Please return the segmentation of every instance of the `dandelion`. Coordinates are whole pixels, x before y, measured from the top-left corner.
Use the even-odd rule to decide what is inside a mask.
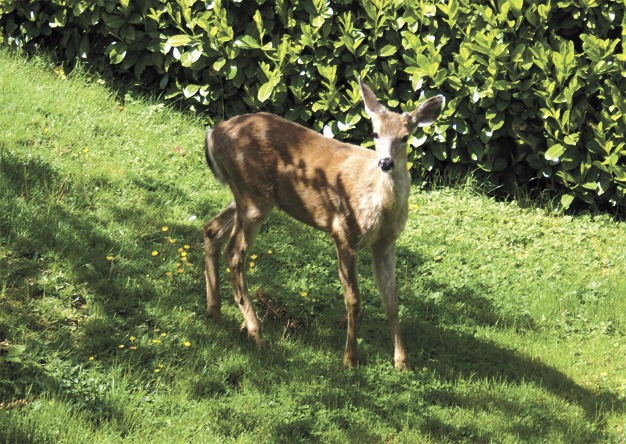
[[[299,294],[303,297],[304,297],[308,296],[308,292],[307,291],[303,291]]]
[[[187,252],[183,251],[181,253],[181,257],[184,258],[187,256]]]
[[[156,344],[160,344],[161,342],[161,340],[159,339],[153,339],[152,338],[151,343]]]
[[[138,348],[135,346],[130,346],[129,349],[131,350],[135,350]]]
[[[178,248],[178,252],[181,253],[185,252],[184,251],[183,247],[179,247],[181,248]]]
[[[67,78],[66,73],[65,75],[64,67],[61,65],[60,65],[53,68],[53,72],[59,77],[64,80],[68,79]]]
[[[184,268],[180,268],[177,270],[179,274],[185,273],[183,272],[185,271]]]
[[[162,370],[160,368],[156,368],[154,371],[156,373],[158,373]]]
[[[186,262],[187,260],[187,258],[186,257],[182,257],[181,260],[182,262]]]
[[[254,268],[255,266],[255,262],[251,261],[249,264],[250,269],[251,268]]]
[[[256,260],[257,259],[257,255],[255,254],[253,254],[249,257],[253,260]]]
[[[190,245],[185,244],[184,246],[184,250],[185,248],[186,250],[191,248]]]
[[[112,261],[114,258],[115,257],[111,255],[107,255],[109,256],[106,256],[106,258],[108,261]]]
[[[273,254],[273,250],[272,249],[268,249],[267,252],[269,254]]]
[[[135,336],[130,336],[129,340],[131,341],[129,342],[133,342],[137,339],[136,338]]]
[[[167,335],[168,334],[164,332],[159,335],[162,337],[166,337]]]
[[[184,347],[190,347],[191,345],[192,344],[188,341],[186,341],[183,343]]]
[[[95,357],[93,356],[89,356],[88,360],[90,361],[94,361],[95,359]]]
[[[162,226],[161,231],[163,232],[167,232],[169,229],[169,227],[167,226]]]
[[[151,253],[152,256],[156,256],[160,253],[156,250],[153,250]]]
[[[174,244],[176,241],[175,239],[169,238],[168,237],[168,241],[170,244]]]
[[[89,151],[89,147],[85,147],[84,149],[83,147],[83,153],[88,153]]]
[[[230,273],[231,272],[230,268],[227,267],[226,270],[227,273]]]
[[[168,271],[164,274],[168,277],[172,277],[173,273],[170,271]]]
[[[126,347],[125,346],[124,344],[120,344],[119,346],[118,344],[118,348],[122,349]]]

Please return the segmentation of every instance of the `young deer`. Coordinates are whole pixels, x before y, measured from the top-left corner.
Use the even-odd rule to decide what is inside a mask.
[[[398,297],[395,278],[395,242],[404,228],[407,217],[410,177],[407,168],[407,138],[415,128],[432,124],[441,112],[444,100],[442,96],[431,97],[410,113],[398,114],[385,109],[367,85],[359,83],[366,111],[372,121],[375,151],[329,139],[313,131],[269,113],[259,113],[234,117],[208,130],[205,142],[206,159],[217,180],[230,186],[235,200],[218,215],[204,225],[206,294],[209,317],[221,318],[218,270],[220,252],[227,239],[224,254],[228,264],[235,300],[242,312],[249,337],[259,346],[263,347],[260,322],[251,303],[244,274],[246,255],[260,228],[274,206],[279,208],[299,221],[328,232],[335,242],[340,280],[343,287],[347,314],[347,337],[343,360],[345,366],[354,367],[357,363],[357,337],[356,328],[360,297],[358,288],[357,251],[364,247],[371,247],[375,279],[383,301],[393,337],[395,368],[409,370],[409,363],[401,335],[398,317]]]

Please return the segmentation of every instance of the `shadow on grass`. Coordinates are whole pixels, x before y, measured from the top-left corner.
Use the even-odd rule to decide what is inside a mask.
[[[386,356],[391,366],[392,346],[381,303],[373,304],[372,295],[364,295],[371,307],[359,326],[361,367],[358,371],[338,370],[346,327],[338,328],[335,319],[321,319],[317,326],[317,338],[306,332],[300,335],[301,346],[305,348],[326,349],[333,363],[308,362],[300,359],[297,352],[269,349],[263,353],[272,357],[258,357],[260,362],[271,360],[271,367],[256,369],[262,373],[272,372],[274,377],[280,374],[278,384],[291,384],[295,381],[311,381],[321,377],[326,381],[328,392],[344,391],[346,398],[333,402],[346,403],[378,413],[380,418],[390,418],[389,408],[403,414],[408,412],[424,418],[417,427],[424,433],[436,438],[488,442],[498,438],[499,433],[489,433],[471,421],[459,426],[423,412],[430,406],[451,410],[462,409],[471,412],[494,412],[511,419],[504,427],[508,433],[527,441],[542,440],[554,433],[576,442],[586,442],[604,438],[607,417],[613,412],[620,414],[626,411],[625,403],[612,392],[592,390],[579,384],[557,368],[486,339],[476,337],[470,330],[481,326],[530,330],[535,328],[532,318],[524,314],[504,313],[490,299],[469,288],[454,288],[426,277],[425,287],[441,299],[435,304],[430,298],[403,298],[404,312],[401,322],[406,343],[415,366],[423,370],[407,377],[395,376],[391,380],[400,378],[401,382],[394,386],[387,377],[372,381],[366,366],[376,366],[376,360]],[[423,387],[422,400],[425,410],[396,402],[381,403],[381,392],[400,398],[416,379]],[[418,270],[422,260],[408,249],[402,247],[399,251],[402,260]],[[527,398],[504,393],[507,387],[532,388],[534,394]],[[372,272],[370,262],[362,261],[359,275],[367,281]],[[584,422],[572,421],[577,408],[584,412]],[[280,334],[281,325],[273,325],[269,336]],[[564,406],[572,406],[571,417],[561,415]],[[473,387],[474,381],[484,381],[490,388]],[[457,390],[453,387],[460,382],[472,388]],[[399,431],[403,427],[398,420],[390,419]],[[336,294],[337,302],[341,304],[341,294]],[[312,251],[309,260],[315,260],[316,256]],[[422,375],[430,375],[437,380],[430,380]],[[259,388],[266,383],[259,381]]]
[[[512,417],[527,415],[543,423],[541,428],[511,420],[511,433],[541,440],[555,430],[565,437],[571,424],[562,422],[553,410],[536,401],[525,414],[519,398],[508,399],[477,388],[472,396],[451,389],[456,381],[488,380],[519,387],[530,384],[549,393],[563,403],[572,404],[583,410],[589,429],[583,439],[593,440],[603,436],[602,427],[594,432],[592,426],[603,422],[606,411],[624,412],[624,404],[611,393],[598,393],[581,386],[556,368],[468,332],[468,326],[510,327],[522,323],[532,329],[532,321],[502,313],[493,302],[468,288],[457,289],[425,277],[425,288],[442,299],[436,303],[429,297],[401,298],[405,309],[402,319],[404,336],[415,366],[425,370],[404,376],[391,371],[392,344],[381,304],[373,291],[371,262],[361,260],[360,271],[368,310],[360,325],[361,369],[346,371],[340,365],[346,327],[338,327],[336,314],[343,314],[343,300],[339,292],[323,304],[324,309],[313,324],[294,334],[293,346],[282,345],[283,324],[267,322],[266,333],[274,345],[262,352],[256,350],[243,334],[237,334],[239,317],[228,317],[221,326],[200,320],[188,328],[198,344],[213,352],[201,366],[186,365],[195,372],[197,383],[188,390],[198,399],[237,396],[244,383],[271,397],[282,386],[289,387],[297,404],[314,410],[325,409],[330,420],[364,431],[366,426],[355,426],[350,414],[355,409],[371,412],[398,432],[404,428],[403,415],[415,416],[411,423],[424,434],[451,440],[469,439],[487,441],[498,438],[473,423],[458,427],[428,413],[429,406],[484,411],[495,409]],[[0,169],[4,176],[2,204],[6,211],[0,217],[3,241],[31,266],[25,267],[12,260],[0,275],[9,295],[22,300],[20,308],[0,326],[0,335],[16,343],[20,339],[12,336],[10,322],[18,322],[57,342],[48,348],[61,351],[74,366],[83,365],[85,354],[97,347],[106,348],[111,356],[121,336],[140,327],[151,328],[167,321],[168,311],[178,304],[202,316],[204,300],[201,265],[198,278],[185,282],[165,295],[160,312],[150,307],[156,297],[164,298],[159,289],[160,281],[141,280],[151,263],[144,258],[160,235],[151,232],[138,237],[126,260],[111,277],[111,265],[105,258],[107,252],[130,248],[104,230],[97,219],[52,203],[44,194],[57,188],[64,179],[47,164],[23,159],[3,152]],[[28,312],[32,298],[68,298],[59,304],[71,308],[73,292],[41,286],[41,277],[56,258],[70,265],[73,283],[85,283],[84,292],[104,315],[97,321],[79,320],[81,342],[70,342],[67,335],[51,336],[47,330],[60,327],[42,324],[41,313]],[[300,235],[297,251],[286,250],[275,266],[296,268],[257,276],[259,284],[280,293],[282,279],[286,274],[309,273],[308,280],[315,283],[319,269],[300,270],[294,264],[316,263],[323,257],[323,267],[337,282],[333,245]],[[63,393],[74,374],[46,372],[45,348],[38,362],[26,361],[3,366],[0,380],[7,397],[31,391],[35,396],[51,388]],[[94,424],[123,415],[114,402],[88,393],[80,398],[90,400],[83,407],[93,410]],[[311,439],[316,420],[305,417],[274,430],[278,439],[287,434],[298,439]],[[150,196],[151,205],[167,207],[169,199],[180,198],[181,190],[158,183],[159,193]],[[144,220],[141,210],[111,204],[110,212],[118,218]],[[399,248],[400,260],[418,274],[423,260],[407,248]],[[132,362],[145,372],[151,371],[156,354],[145,350]],[[172,227],[183,237],[201,242],[201,231],[184,225]],[[11,200],[30,201],[33,205],[28,215],[10,213],[20,210]],[[237,352],[247,358],[230,366],[219,361]],[[294,229],[284,216],[269,220],[288,232]],[[223,203],[203,207],[199,218],[209,218]],[[223,283],[223,304],[233,306],[228,282]],[[27,298],[19,294],[28,280],[37,288]],[[144,193],[152,193],[157,184],[139,183]],[[375,362],[381,356],[388,357],[389,365],[380,367]],[[115,358],[103,359],[103,370],[115,364]],[[12,387],[6,382],[17,374],[23,375]],[[326,286],[322,295],[329,296],[337,284]],[[411,401],[402,397],[405,392],[413,393],[418,399]],[[214,375],[207,374],[207,366],[220,370]],[[28,191],[24,181],[24,170],[28,171]],[[81,309],[75,309],[72,316],[81,317]],[[299,390],[301,385],[313,386],[311,390]],[[17,320],[19,314],[25,314],[30,318]]]
[[[91,183],[74,184],[43,160],[2,150],[0,154],[0,240],[2,244],[0,251],[0,342],[25,345],[23,341],[30,341],[22,357],[0,367],[0,380],[3,390],[2,401],[30,393],[32,397],[52,387],[63,392],[66,375],[51,373],[44,368],[49,364],[46,350],[58,350],[66,364],[71,361],[78,365],[100,350],[103,357],[111,356],[126,333],[140,326],[154,327],[162,322],[146,309],[159,295],[163,281],[145,278],[154,268],[150,260],[150,250],[154,240],[150,235],[140,236],[133,245],[107,230],[108,221],[99,219],[90,212],[95,205],[110,205],[102,202],[92,203],[92,197],[81,188],[96,189]],[[131,220],[131,224],[147,218],[138,207],[128,208],[113,202],[108,210],[121,220]],[[201,239],[193,228],[181,225],[173,228],[182,238]],[[180,281],[177,289],[184,294],[197,294],[201,290],[190,287],[190,280]],[[124,250],[124,257],[109,261],[106,255]],[[181,190],[166,190],[168,196],[181,196]],[[166,206],[168,202],[159,202],[153,197],[154,204]],[[98,179],[99,187],[106,187],[105,183]]]

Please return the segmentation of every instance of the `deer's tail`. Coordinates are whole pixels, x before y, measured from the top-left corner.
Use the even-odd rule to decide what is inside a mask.
[[[222,172],[219,167],[216,163],[212,153],[213,147],[213,143],[212,136],[213,128],[208,128],[205,139],[205,157],[208,165],[213,174],[218,182],[222,184],[226,183]]]

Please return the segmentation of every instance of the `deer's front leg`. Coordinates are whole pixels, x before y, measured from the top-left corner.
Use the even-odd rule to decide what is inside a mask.
[[[204,249],[205,269],[207,312],[208,316],[217,320],[221,320],[221,299],[219,289],[219,263],[221,251],[224,243],[232,231],[236,208],[234,201],[230,205],[217,216],[209,221],[204,226]]]
[[[357,258],[357,252],[353,249],[344,245],[340,242],[336,241],[336,245],[338,261],[339,275],[343,287],[344,293],[345,303],[347,311],[347,336],[343,360],[345,366],[350,367],[354,367],[358,364],[357,349],[357,320],[360,308],[360,295],[358,285]]]
[[[398,313],[399,305],[395,274],[395,241],[393,242],[382,242],[372,246],[373,264],[375,279],[382,299],[384,304],[394,344],[394,361],[396,369],[401,370],[410,370],[410,366],[400,330]]]

